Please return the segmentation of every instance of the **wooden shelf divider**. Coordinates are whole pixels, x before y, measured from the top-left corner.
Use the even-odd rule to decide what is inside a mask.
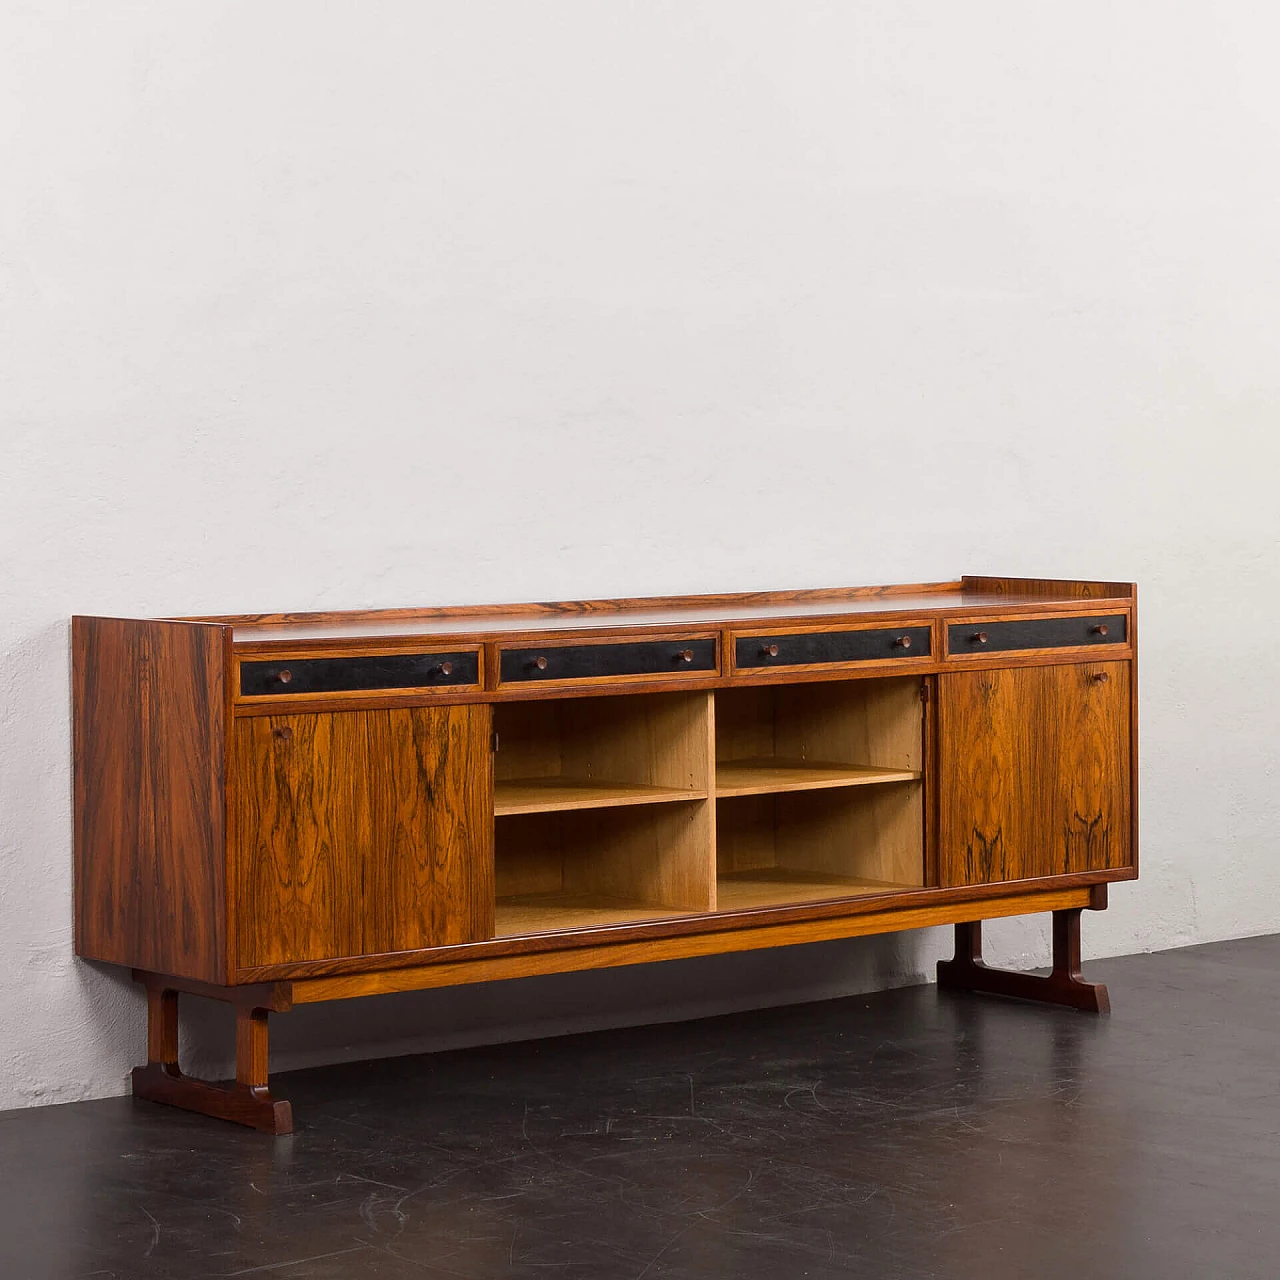
[[[903,890],[912,886],[898,883],[808,870],[774,867],[737,872],[722,873],[717,880],[717,901],[719,910],[741,910],[844,898]]]
[[[505,937],[661,919],[690,914],[686,909],[596,893],[553,892],[549,893],[514,895],[498,898],[496,910],[496,937]]]
[[[770,758],[720,761],[716,766],[715,794],[718,798],[914,781],[922,777],[918,770]]]
[[[512,779],[497,781],[494,792],[494,810],[497,817],[526,814],[702,800],[708,798],[706,792],[635,783],[559,777]]]

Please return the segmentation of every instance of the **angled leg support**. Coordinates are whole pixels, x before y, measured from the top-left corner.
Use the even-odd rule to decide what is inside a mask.
[[[1081,970],[1080,926],[1081,907],[1053,911],[1053,968],[1048,976],[990,968],[983,962],[981,952],[981,921],[958,923],[955,927],[956,948],[954,959],[939,962],[937,972],[938,986],[1068,1006],[1083,1011],[1100,1014],[1110,1014],[1109,994],[1105,985],[1084,981]]]
[[[287,984],[271,984],[239,988],[218,988],[190,982],[179,982],[154,974],[135,972],[134,979],[146,983],[148,1000],[148,1063],[132,1071],[133,1095],[241,1124],[276,1135],[292,1133],[291,1103],[271,1098],[267,1085],[268,1065],[267,1014],[285,1011],[292,1006]],[[178,1062],[178,1003],[180,991],[232,1002],[236,1012],[236,1081],[230,1085],[214,1084],[182,1074]]]

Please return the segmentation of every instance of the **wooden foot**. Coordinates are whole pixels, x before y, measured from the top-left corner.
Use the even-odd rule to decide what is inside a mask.
[[[981,955],[981,922],[958,923],[955,927],[956,953],[952,960],[939,962],[937,972],[938,986],[1069,1006],[1078,1010],[1100,1014],[1110,1014],[1110,1003],[1106,985],[1084,982],[1081,970],[1080,941],[1080,907],[1053,912],[1053,969],[1047,976],[990,968],[983,963]]]
[[[267,1087],[267,1009],[255,1002],[256,990],[247,988],[243,995],[233,988],[236,1011],[236,1082],[222,1086],[184,1075],[178,1066],[178,990],[148,976],[148,1064],[132,1071],[133,1095],[152,1101],[164,1103],[247,1126],[279,1136],[293,1132],[290,1102],[272,1098]]]

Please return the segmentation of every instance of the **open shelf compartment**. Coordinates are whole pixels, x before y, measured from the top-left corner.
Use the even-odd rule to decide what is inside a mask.
[[[921,782],[915,781],[883,787],[829,790],[727,798],[717,802],[717,907],[723,911],[799,904],[921,887],[923,883],[923,822]]]
[[[921,777],[923,754],[921,678],[909,677],[718,690],[716,694],[716,795],[738,796],[915,781]]]
[[[495,706],[495,822],[496,936],[503,937],[648,921],[684,914],[785,906],[919,887],[924,884],[923,713],[921,677],[895,677],[675,693],[516,702]]]
[[[705,798],[669,804],[513,815],[497,819],[495,849],[496,935],[500,937],[648,920],[710,910],[714,907],[713,801]]]
[[[716,693],[717,907],[723,911],[789,905],[921,887],[924,882],[923,766],[924,754],[922,682],[919,677],[888,678],[721,690]]]
[[[494,723],[499,748],[494,760],[495,782],[494,804],[496,817],[679,802],[708,797],[712,756],[709,695],[676,693],[507,703],[495,706]]]

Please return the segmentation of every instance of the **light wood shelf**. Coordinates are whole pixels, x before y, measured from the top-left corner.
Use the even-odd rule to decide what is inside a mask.
[[[496,936],[503,937],[660,919],[687,914],[678,908],[594,893],[551,892],[500,897],[496,905]]]
[[[717,879],[717,908],[729,911],[837,899],[907,889],[913,886],[890,882],[804,870],[773,867],[738,872],[722,873]]]
[[[914,781],[922,776],[917,770],[769,758],[720,761],[716,767],[716,797],[743,796]]]
[[[714,801],[705,796],[691,800],[685,791],[686,803],[614,804],[606,807],[513,814],[496,822],[494,862],[498,936],[657,918],[713,909],[714,901]]]
[[[628,782],[558,777],[537,777],[533,778],[497,780],[494,792],[494,813],[499,817],[512,815],[702,800],[707,799],[707,792]]]

